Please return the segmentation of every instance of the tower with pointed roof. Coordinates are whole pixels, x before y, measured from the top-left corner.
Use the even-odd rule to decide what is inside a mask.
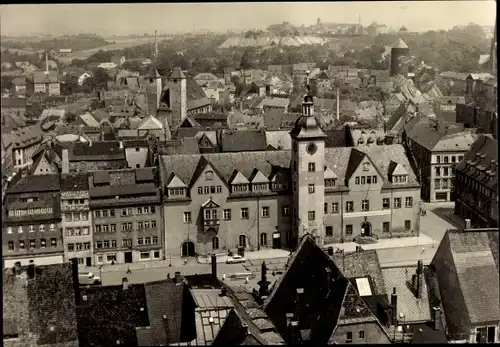
[[[302,105],[302,114],[297,120],[293,129],[290,133],[292,141],[292,156],[291,163],[293,207],[292,216],[293,220],[291,237],[289,241],[293,245],[297,245],[300,239],[306,234],[310,234],[319,245],[323,244],[325,231],[323,226],[324,210],[324,172],[325,134],[322,130],[314,114],[314,102],[309,83],[309,73],[307,73],[307,91],[303,98]]]
[[[408,72],[408,63],[406,60],[409,58],[410,50],[406,43],[405,43],[400,37],[398,41],[391,49],[391,56],[390,75],[392,76],[401,75],[407,78]]]
[[[158,52],[157,33],[155,29],[155,51],[154,58],[152,64],[147,73],[147,78],[149,81],[149,85],[150,91],[155,93],[156,97],[155,104],[157,111],[160,104],[161,95],[163,87],[162,77],[158,71],[158,58],[159,54]],[[155,113],[148,109],[148,115]]]
[[[173,128],[177,127],[183,120],[187,118],[187,82],[186,77],[180,68],[176,66],[173,70],[168,80],[168,92],[166,96],[171,113],[172,124],[170,124]]]

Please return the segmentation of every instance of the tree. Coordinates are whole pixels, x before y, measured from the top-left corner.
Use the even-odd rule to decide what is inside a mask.
[[[251,49],[246,49],[240,62],[240,68],[245,69],[249,69],[256,68],[256,54],[255,50]]]
[[[144,73],[145,71],[145,69],[141,62],[134,60],[130,61],[130,60],[124,62],[121,67],[123,69],[135,72]]]
[[[110,79],[105,69],[101,68],[98,68],[93,71],[93,78],[94,86],[93,84],[94,90],[92,91],[100,90],[105,89],[103,90],[107,90],[107,83]],[[88,78],[86,81],[91,78]]]

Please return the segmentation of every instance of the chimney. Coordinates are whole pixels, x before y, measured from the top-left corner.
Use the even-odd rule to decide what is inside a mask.
[[[69,173],[69,149],[67,148],[63,148],[62,151],[62,173],[65,174]]]
[[[119,148],[122,149],[124,148],[123,143],[123,141],[119,141]]]
[[[420,299],[422,296],[423,277],[423,263],[420,259],[417,264],[417,268],[416,285],[416,297]]]
[[[465,219],[465,229],[471,229],[471,220],[469,219]]]
[[[48,53],[45,53],[46,66],[46,70],[45,73],[48,74],[49,72],[49,68],[48,57]]]
[[[328,293],[330,293],[331,289],[332,277],[332,272],[331,268],[327,267],[326,266],[325,270],[327,286]]]
[[[217,258],[215,254],[212,254],[211,257],[211,269],[212,279],[215,280],[217,279]]]
[[[77,258],[72,258],[71,260],[72,274],[73,286],[75,297],[75,301],[76,305],[80,305],[80,289],[78,273],[78,262]]]
[[[183,275],[182,277],[181,272],[177,271],[175,273],[174,279],[174,283],[181,283],[183,280]]]
[[[127,277],[123,277],[122,280],[122,286],[123,290],[128,290],[129,285],[128,280],[128,278]]]
[[[393,287],[393,292],[391,295],[392,316],[392,324],[395,325],[396,325],[397,317],[397,300],[396,287]]]
[[[441,312],[440,307],[433,307],[433,315],[432,319],[433,325],[434,330],[440,330],[441,328]]]
[[[35,277],[35,264],[31,263],[28,266],[27,271],[28,279],[34,279]]]

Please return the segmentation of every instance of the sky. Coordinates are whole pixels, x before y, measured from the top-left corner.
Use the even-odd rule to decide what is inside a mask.
[[[84,4],[0,5],[0,29],[2,35],[18,36],[39,33],[54,35],[85,33],[94,33],[102,36],[153,33],[155,29],[160,33],[176,33],[203,30],[220,31],[259,28],[264,29],[269,25],[287,21],[295,25],[310,25],[315,23],[318,17],[324,22],[359,23],[368,27],[373,21],[396,29],[404,25],[411,31],[449,29],[456,25],[466,25],[471,22],[481,25],[494,25],[496,14],[496,2],[492,0],[476,0],[474,1],[408,1],[332,2],[246,3],[242,2],[228,3],[166,3]]]

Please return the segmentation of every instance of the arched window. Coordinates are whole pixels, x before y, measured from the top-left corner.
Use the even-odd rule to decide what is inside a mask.
[[[246,235],[240,235],[239,238],[239,246],[242,247],[246,247],[247,245]]]
[[[212,249],[216,250],[219,249],[219,241],[218,237],[213,237],[212,240]]]
[[[263,246],[267,246],[267,234],[265,233],[261,233],[260,236],[260,245]]]

